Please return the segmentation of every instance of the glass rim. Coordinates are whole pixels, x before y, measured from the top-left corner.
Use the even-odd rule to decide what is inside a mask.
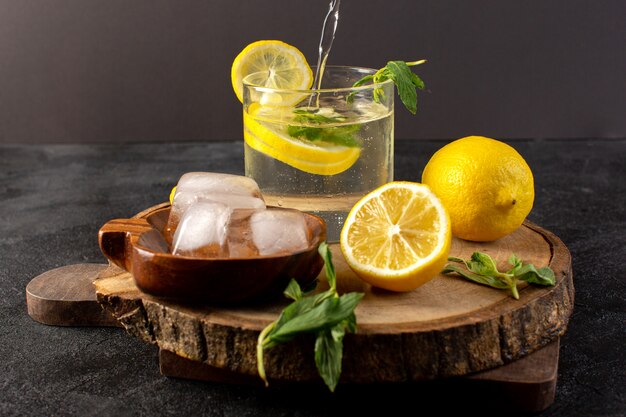
[[[348,87],[326,88],[316,89],[282,89],[257,85],[246,81],[248,79],[257,74],[260,74],[266,71],[253,72],[242,79],[244,89],[248,87],[264,93],[288,93],[309,94],[342,92],[363,91],[373,89],[393,83],[392,79],[388,79],[382,82],[363,85],[355,87],[352,86]],[[341,69],[360,70],[368,75],[372,75],[379,70],[365,67],[332,65],[327,65],[325,70],[332,69]],[[315,65],[312,69],[316,69]]]

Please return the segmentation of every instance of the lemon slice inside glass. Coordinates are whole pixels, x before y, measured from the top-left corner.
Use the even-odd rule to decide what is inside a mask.
[[[344,224],[340,238],[341,250],[348,264],[359,277],[374,286],[394,291],[410,291],[425,283],[439,274],[447,260],[451,244],[451,232],[448,214],[438,199],[427,186],[418,183],[406,182],[392,182],[382,186],[368,194],[357,203],[350,212]]]
[[[311,142],[291,137],[286,131],[271,127],[255,119],[244,111],[244,142],[253,149],[302,171],[318,175],[334,175],[346,171],[358,160],[362,148],[336,145],[320,142]]]
[[[252,43],[245,47],[237,56],[233,62],[231,70],[231,79],[234,91],[238,99],[243,103],[243,80],[247,75],[255,74],[253,84],[263,87],[288,90],[309,90],[313,81],[313,73],[304,56],[297,48],[278,40],[260,40]],[[302,99],[302,95],[276,95],[270,94],[266,97],[276,105],[294,105]]]

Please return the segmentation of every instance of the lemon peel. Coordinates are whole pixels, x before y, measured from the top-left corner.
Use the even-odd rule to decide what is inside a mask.
[[[428,162],[423,172],[422,179],[440,199],[450,215],[453,235],[463,239],[474,241],[494,241],[513,232],[519,228],[531,210],[534,202],[534,181],[532,171],[521,155],[511,146],[495,139],[478,136],[468,136],[447,144],[436,152]]]

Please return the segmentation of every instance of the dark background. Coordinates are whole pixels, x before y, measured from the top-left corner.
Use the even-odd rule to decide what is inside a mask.
[[[25,287],[33,277],[59,266],[88,262],[105,263],[96,238],[99,227],[112,218],[126,218],[166,199],[180,174],[190,171],[243,172],[243,147],[240,142],[161,143],[112,144],[0,145],[0,199],[3,211],[0,223],[0,417],[46,416],[124,416],[299,417],[332,416],[344,417],[449,416],[511,417],[519,414],[511,403],[498,411],[496,403],[506,401],[496,388],[484,389],[480,394],[445,380],[430,385],[394,384],[340,386],[333,396],[322,387],[271,385],[269,390],[251,386],[203,383],[160,376],[156,347],[142,342],[119,329],[103,328],[53,327],[34,322],[26,312]],[[529,219],[559,236],[571,251],[575,294],[574,312],[561,343],[556,400],[540,417],[626,417],[626,282],[624,275],[626,252],[626,140],[516,140],[512,142],[533,169],[536,192],[535,205]],[[401,140],[396,143],[395,175],[398,180],[418,181],[430,156],[446,142],[442,140]]]
[[[26,313],[24,288],[33,277],[53,268],[74,263],[105,262],[95,239],[99,227],[111,218],[126,217],[164,200],[180,175],[192,170],[243,173],[242,142],[199,142],[241,139],[241,110],[229,83],[232,59],[246,44],[259,39],[280,39],[298,46],[313,63],[322,21],[329,0],[0,0],[0,199],[4,209],[0,227],[0,415],[148,415],[167,414],[252,416],[381,415],[452,414],[513,415],[515,411],[491,413],[493,392],[474,398],[459,390],[421,389],[411,385],[340,388],[336,395],[294,387],[267,390],[173,379],[159,376],[156,348],[138,341],[118,329],[48,327],[32,321]],[[342,0],[342,18],[330,63],[379,67],[392,59],[430,59],[419,71],[430,90],[421,95],[420,110],[414,118],[398,105],[396,115],[397,139],[438,139],[396,142],[396,179],[417,181],[429,157],[448,140],[474,133],[510,140],[534,169],[537,199],[530,220],[557,234],[571,250],[576,292],[574,313],[561,344],[556,402],[541,416],[560,417],[614,417],[626,415],[624,263],[626,256],[626,0],[528,0],[427,0]]]
[[[0,143],[242,140],[240,106],[230,86],[230,68],[233,58],[247,44],[258,39],[280,39],[299,47],[311,63],[316,61],[317,43],[329,0],[175,0],[0,0]],[[389,60],[427,58],[430,62],[418,69],[429,89],[421,97],[419,113],[415,118],[398,105],[396,113],[396,138],[454,138],[476,133],[501,139],[530,138],[626,138],[626,1],[537,0],[525,1],[501,0],[468,1],[448,0],[343,0],[340,24],[329,64],[381,67]]]

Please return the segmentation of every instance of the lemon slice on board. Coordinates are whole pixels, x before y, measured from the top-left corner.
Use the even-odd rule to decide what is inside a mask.
[[[392,182],[382,186],[366,195],[351,210],[343,227],[340,238],[341,250],[349,266],[360,278],[374,286],[395,291],[411,291],[438,275],[446,263],[451,244],[451,232],[449,216],[437,197],[423,184],[408,182]]]
[[[245,47],[236,57],[231,67],[231,79],[234,91],[240,101],[243,102],[243,79],[250,74],[258,74],[253,83],[260,86],[279,89],[300,90],[306,90],[311,87],[313,80],[313,73],[304,56],[297,48],[278,40],[260,40],[252,43]],[[279,100],[274,97],[274,101],[280,101],[280,105],[293,105],[302,99],[302,95],[289,95]]]

